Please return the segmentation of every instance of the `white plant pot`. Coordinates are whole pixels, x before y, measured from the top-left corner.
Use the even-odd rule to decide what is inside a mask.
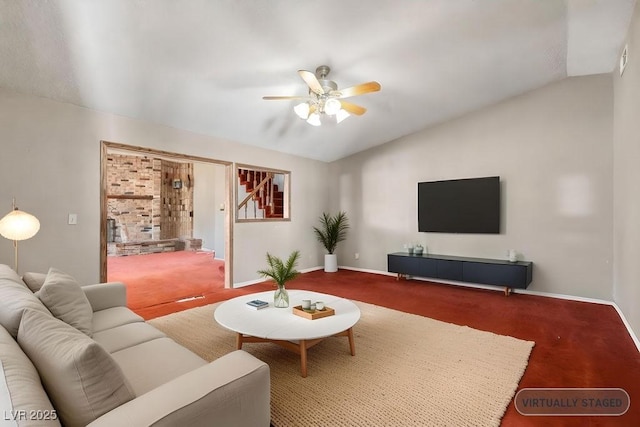
[[[335,254],[325,254],[324,263],[324,271],[327,272],[338,272],[337,255]]]

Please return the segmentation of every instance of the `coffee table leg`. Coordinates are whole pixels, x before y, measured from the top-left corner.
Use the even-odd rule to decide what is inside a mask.
[[[243,342],[243,338],[242,334],[238,333],[236,337],[236,347],[238,350],[242,349]]]
[[[349,328],[347,331],[348,341],[349,339],[350,351],[352,356],[355,356],[355,342],[352,328]]]
[[[301,360],[301,376],[304,378],[308,377],[307,376],[307,351],[306,340],[300,340],[299,343],[299,348]]]
[[[237,332],[236,339],[236,345],[237,349],[241,349],[244,342],[253,343],[259,343],[270,342],[281,346],[300,355],[300,362],[301,376],[305,379],[307,376],[307,355],[308,349],[323,341],[324,338],[305,340],[299,340],[297,344],[294,342],[279,340],[274,340],[244,335]],[[351,355],[355,357],[355,342],[352,328],[350,328],[333,336],[348,337]]]

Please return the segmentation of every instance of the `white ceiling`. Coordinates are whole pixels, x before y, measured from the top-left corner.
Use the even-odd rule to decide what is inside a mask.
[[[611,72],[615,69],[636,0],[325,0],[316,2],[295,0],[49,0],[0,0],[0,87],[239,142],[324,161],[332,161],[415,132],[432,125],[566,77]],[[380,82],[382,91],[348,99],[369,109],[365,115],[315,128],[294,115],[294,101],[264,101],[263,95],[306,95],[307,89],[296,70],[314,70],[323,63],[333,68],[329,77],[342,88],[372,80]]]

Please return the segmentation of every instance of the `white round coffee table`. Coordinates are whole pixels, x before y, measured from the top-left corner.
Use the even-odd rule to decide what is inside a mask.
[[[302,290],[288,290],[290,301],[289,308],[277,308],[273,306],[273,297],[274,291],[270,291],[241,296],[229,300],[219,305],[214,312],[214,318],[223,327],[237,333],[237,348],[241,350],[243,343],[268,342],[275,343],[300,355],[302,377],[307,377],[307,350],[320,342],[325,338],[335,336],[344,336],[348,337],[351,355],[355,356],[355,346],[352,328],[360,318],[360,310],[354,303],[346,299],[331,295]],[[301,317],[293,313],[293,307],[300,305],[303,299],[309,299],[313,302],[323,301],[327,307],[336,310],[334,315],[312,320]],[[247,307],[246,302],[257,299],[269,302],[269,307],[258,310],[253,310]]]

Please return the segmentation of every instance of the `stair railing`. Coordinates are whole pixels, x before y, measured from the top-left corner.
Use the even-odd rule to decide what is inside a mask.
[[[246,210],[248,207],[248,202],[256,196],[261,197],[257,194],[260,192],[266,205],[273,206],[273,190],[271,187],[271,195],[268,194],[269,186],[266,185],[270,183],[273,188],[273,176],[274,174],[270,172],[266,172],[265,178],[262,179],[261,182],[254,186],[253,190],[250,192],[238,206],[238,210],[245,208],[245,216],[246,214]],[[254,183],[258,180],[254,178]],[[267,194],[264,193],[266,187]],[[254,204],[254,211],[256,208]],[[256,212],[254,212],[255,217]]]

